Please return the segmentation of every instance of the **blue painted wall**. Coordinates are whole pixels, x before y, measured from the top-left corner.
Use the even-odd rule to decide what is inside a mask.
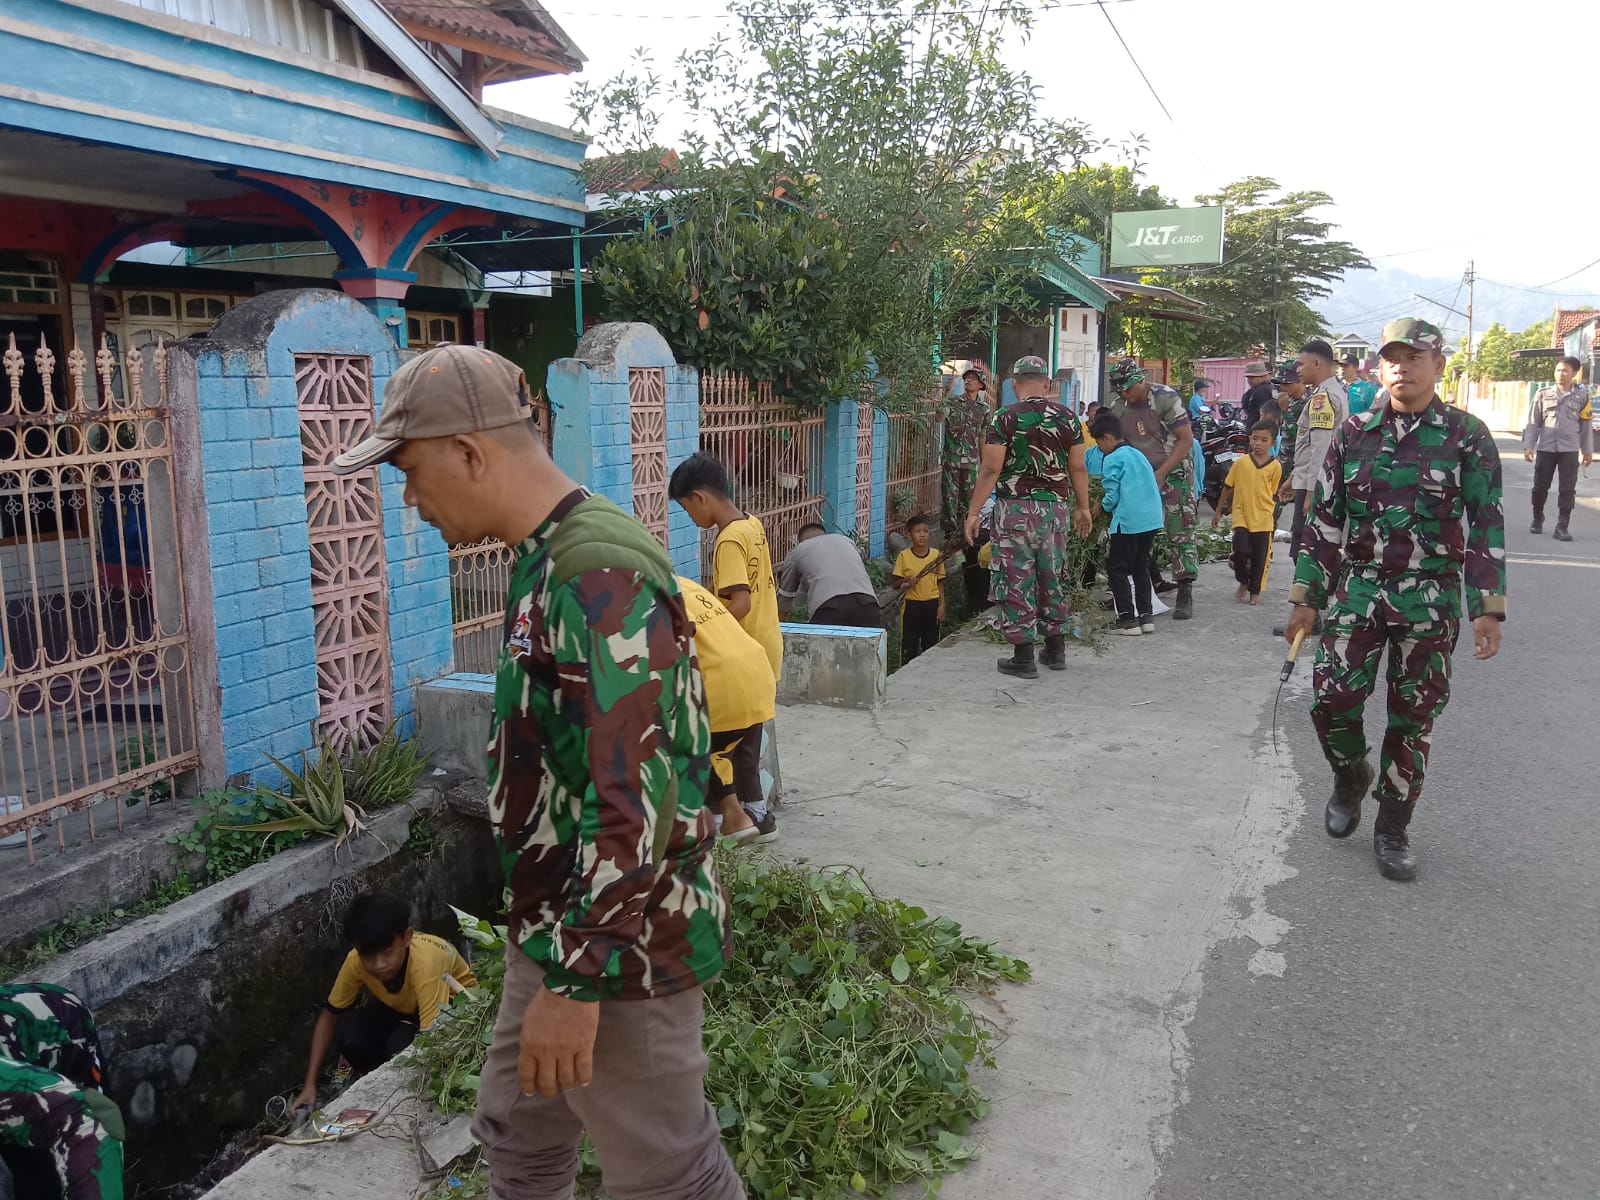
[[[28,0],[21,24],[0,31],[0,60],[8,64],[8,83],[36,92],[32,99],[0,98],[0,123],[54,135],[134,147],[226,166],[251,168],[434,199],[571,224],[581,223],[584,197],[580,170],[585,145],[574,135],[508,123],[498,159],[453,134],[457,129],[436,105],[406,90],[393,90],[329,71],[188,37],[144,22],[138,8],[119,14],[97,12],[58,0]],[[420,123],[438,131],[397,126],[392,117]]]
[[[823,472],[825,501],[823,523],[832,531],[855,537],[857,529],[857,501],[856,484],[857,446],[860,408],[853,396],[830,404],[825,411]]]
[[[399,359],[390,335],[361,304],[333,291],[308,290],[268,294],[239,306],[219,321],[199,357],[200,427],[218,651],[223,743],[228,773],[271,771],[267,753],[287,761],[308,745],[318,703],[309,549],[294,361],[296,353],[336,353],[369,356],[376,403]],[[379,468],[383,494],[394,712],[407,717],[412,711],[411,688],[451,669],[452,642],[447,551],[442,539],[402,502],[403,478],[392,467]]]
[[[874,407],[872,453],[872,497],[873,507],[869,553],[873,556],[883,555],[885,546],[887,506],[888,415],[882,407]]]

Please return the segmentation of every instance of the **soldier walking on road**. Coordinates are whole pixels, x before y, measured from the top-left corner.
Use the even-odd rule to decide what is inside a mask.
[[[1180,395],[1168,386],[1151,384],[1144,369],[1131,359],[1124,359],[1110,370],[1110,386],[1117,395],[1107,407],[1122,420],[1124,440],[1147,455],[1162,490],[1166,534],[1170,546],[1173,574],[1178,586],[1172,619],[1185,621],[1193,616],[1193,585],[1199,574],[1196,535],[1197,507],[1192,501],[1197,482],[1191,455],[1193,432],[1187,409]]]
[[[1557,362],[1554,385],[1543,388],[1533,398],[1523,435],[1524,457],[1535,464],[1530,534],[1543,533],[1544,508],[1552,480],[1559,472],[1558,521],[1552,537],[1560,541],[1572,541],[1568,525],[1574,506],[1580,454],[1585,468],[1592,462],[1593,436],[1588,389],[1574,382],[1582,364],[1580,359],[1568,355]]]
[[[962,373],[962,391],[948,399],[944,424],[943,491],[942,522],[946,537],[954,536],[965,520],[973,487],[979,470],[984,433],[993,408],[985,388],[985,378],[982,371],[975,366]],[[971,607],[975,610],[982,606],[977,592],[985,573],[978,563],[978,547],[969,543],[965,551],[963,579]]]
[[[1416,318],[1402,318],[1384,327],[1381,352],[1385,403],[1343,422],[1325,459],[1291,594],[1294,607],[1284,635],[1309,634],[1320,611],[1329,610],[1315,665],[1312,718],[1336,781],[1325,814],[1325,829],[1335,838],[1347,837],[1358,827],[1362,800],[1373,781],[1363,723],[1363,707],[1375,687],[1380,657],[1388,647],[1388,722],[1374,794],[1379,804],[1373,842],[1380,872],[1389,879],[1413,880],[1418,867],[1406,832],[1423,783],[1433,724],[1448,702],[1452,657],[1459,630],[1463,580],[1478,660],[1497,654],[1507,605],[1500,462],[1494,440],[1480,419],[1441,403],[1434,388],[1444,362],[1440,330]]]
[[[1066,576],[1069,525],[1084,537],[1092,530],[1083,434],[1077,418],[1063,405],[1045,396],[1050,383],[1045,362],[1037,356],[1026,356],[1016,361],[1011,377],[1018,401],[994,414],[989,421],[980,467],[965,522],[966,542],[977,545],[984,506],[992,490],[997,501],[992,518],[992,598],[997,605],[997,626],[1013,649],[1012,657],[999,659],[1000,672],[1025,678],[1037,678],[1033,641],[1036,629],[1044,634],[1043,664],[1054,670],[1065,670],[1065,632],[1070,613],[1070,581]],[[1069,514],[1069,495],[1075,503]]]

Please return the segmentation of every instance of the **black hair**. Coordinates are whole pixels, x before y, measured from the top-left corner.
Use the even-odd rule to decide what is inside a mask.
[[[1249,432],[1252,433],[1260,431],[1265,432],[1276,433],[1278,427],[1276,423],[1270,420],[1259,420],[1251,426]]]
[[[1275,401],[1264,401],[1261,405],[1259,411],[1260,417],[1274,424],[1282,419],[1282,407]]]
[[[814,529],[821,533],[826,533],[826,527],[822,524],[818,522],[809,522],[802,525],[797,532],[797,538],[803,538],[807,532]]]
[[[668,498],[674,501],[680,501],[696,491],[704,490],[728,498],[730,494],[730,487],[726,470],[717,458],[703,451],[697,451],[680,463],[673,471],[668,484]]]
[[[344,938],[361,954],[376,953],[389,947],[411,927],[411,912],[409,904],[392,892],[378,891],[359,895],[351,902],[344,919]]]
[[[929,520],[925,515],[918,514],[910,517],[905,523],[904,529],[908,532],[917,527],[925,527],[929,526]]]
[[[1334,363],[1335,358],[1333,350],[1329,343],[1321,339],[1312,339],[1304,344],[1300,349],[1301,353],[1306,353],[1322,359],[1331,364]]]
[[[1090,436],[1096,439],[1103,436],[1113,436],[1119,440],[1123,439],[1123,428],[1119,415],[1109,410],[1103,408],[1093,419],[1090,425]]]
[[[1568,365],[1575,371],[1581,371],[1583,368],[1583,363],[1577,356],[1563,356],[1558,362]]]

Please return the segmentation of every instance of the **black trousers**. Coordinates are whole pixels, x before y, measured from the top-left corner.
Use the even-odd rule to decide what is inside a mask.
[[[1242,527],[1234,527],[1232,534],[1232,552],[1230,559],[1237,581],[1248,588],[1251,595],[1258,595],[1262,589],[1272,541],[1272,531],[1253,532]]]
[[[1580,458],[1579,451],[1537,451],[1531,504],[1535,520],[1543,520],[1546,501],[1553,477],[1559,472],[1558,508],[1558,524],[1565,526],[1575,505],[1575,494]]]
[[[1290,535],[1290,562],[1294,564],[1302,547],[1301,542],[1306,521],[1306,502],[1309,492],[1305,489],[1296,489],[1293,494],[1293,509]]]
[[[743,729],[712,733],[711,748],[713,753],[726,756],[732,769],[732,781],[725,785],[714,775],[710,786],[717,800],[734,794],[744,807],[760,806],[764,799],[761,775],[761,755],[763,726],[759,724]]]
[[[361,1003],[341,1014],[337,1031],[338,1051],[357,1075],[364,1075],[393,1058],[411,1044],[418,1031],[418,1018],[414,1015],[406,1016],[369,997]]]
[[[820,605],[816,611],[810,615],[809,622],[813,624],[847,627],[874,628],[883,629],[882,611],[874,596],[863,594],[846,594],[831,597]]]
[[[903,665],[938,643],[940,636],[940,625],[938,617],[939,599],[924,600],[905,600],[902,614],[901,641],[901,659]]]
[[[1135,534],[1114,533],[1110,535],[1107,563],[1107,571],[1119,619],[1124,622],[1134,619],[1145,621],[1152,616],[1151,556],[1157,529]]]

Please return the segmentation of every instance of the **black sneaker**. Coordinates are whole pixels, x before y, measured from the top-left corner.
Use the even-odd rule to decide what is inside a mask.
[[[756,828],[759,832],[751,841],[758,843],[766,843],[777,839],[779,831],[775,814],[770,808],[767,812],[756,824]]]
[[[1391,829],[1377,826],[1374,835],[1374,850],[1380,872],[1385,878],[1398,881],[1411,881],[1416,879],[1418,870],[1417,859],[1410,847],[1408,835],[1405,829]]]
[[[1543,521],[1542,517],[1535,517],[1531,523],[1529,529],[1530,534],[1539,535],[1543,533]]]
[[[1565,542],[1571,542],[1573,539],[1565,524],[1561,524],[1556,526],[1553,533],[1554,540]]]
[[[1159,578],[1152,580],[1152,589],[1155,594],[1166,594],[1176,589],[1180,586],[1178,582]]]

